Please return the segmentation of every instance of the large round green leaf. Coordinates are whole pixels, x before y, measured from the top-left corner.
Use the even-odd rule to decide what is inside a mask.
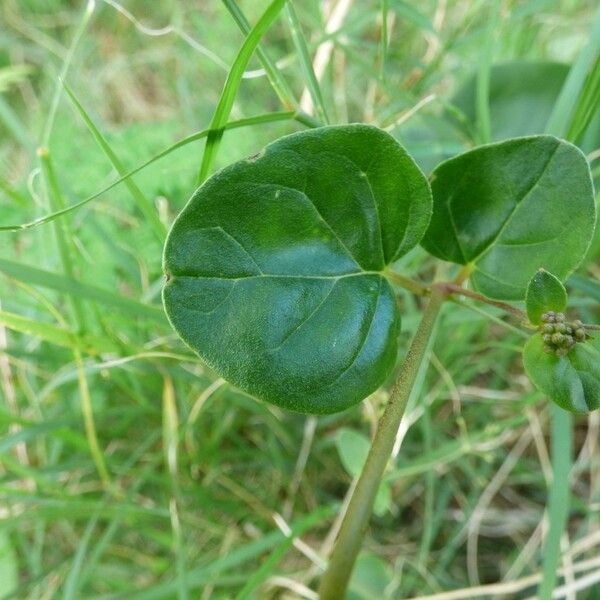
[[[597,337],[578,344],[565,356],[559,357],[553,354],[544,353],[542,339],[540,334],[535,334],[526,344],[523,355],[525,369],[535,385],[561,407],[571,412],[584,413],[600,408],[600,341]]]
[[[164,268],[168,279],[163,295],[166,312],[179,335],[220,375],[248,393],[275,404],[301,412],[324,413],[339,411],[361,400],[381,385],[395,363],[400,319],[392,289],[383,274],[384,268],[418,244],[429,222],[432,202],[428,183],[411,158],[393,138],[377,128],[361,125],[322,128],[287,136],[266,147],[259,155],[232,165],[213,176],[195,194],[174,223],[165,245]]]
[[[551,136],[544,135],[515,139],[480,147],[438,165],[432,176],[434,210],[430,225],[422,243],[428,251],[442,259],[459,264],[473,264],[471,280],[474,287],[489,297],[507,300],[520,300],[524,298],[528,282],[539,268],[544,268],[563,280],[582,260],[593,236],[595,220],[595,205],[589,165],[581,151],[571,144]]]

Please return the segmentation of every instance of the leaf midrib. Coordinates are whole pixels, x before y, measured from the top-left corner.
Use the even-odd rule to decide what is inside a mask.
[[[379,206],[374,193],[368,172],[375,158],[372,158],[367,168],[363,170],[359,165],[346,154],[328,151],[319,153],[317,156],[326,155],[332,155],[336,157],[341,157],[349,162],[355,168],[357,173],[364,174],[364,179],[370,194],[377,223],[377,236],[382,268],[387,264],[383,242],[383,232],[381,220],[379,212]],[[341,239],[330,223],[325,219],[310,196],[306,194],[305,190],[297,190],[305,196],[313,206],[315,210],[337,239],[357,265],[362,268],[360,261]],[[292,153],[298,156],[306,163],[308,162],[303,154],[293,149],[287,149]],[[368,222],[364,219],[364,228],[368,231],[370,227]],[[289,189],[296,189],[289,186],[278,184],[273,184]]]
[[[536,188],[546,173],[550,164],[561,146],[560,142],[556,139],[555,146],[548,159],[542,168],[538,176],[529,188],[515,203],[510,213],[496,234],[482,251],[474,257],[469,260],[470,263],[475,263],[492,250],[502,235],[510,225],[515,215],[519,208],[526,199]]]
[[[211,279],[219,281],[236,281],[256,279],[291,279],[322,280],[337,281],[337,280],[351,277],[376,275],[388,279],[383,271],[360,271],[353,273],[346,273],[338,275],[325,275],[321,276],[317,275],[313,276],[309,275],[294,275],[272,274],[265,273],[258,275],[251,275],[240,277],[229,277],[214,275],[180,274],[170,274],[168,283],[178,279]]]
[[[279,183],[267,183],[247,181],[236,182],[236,186],[242,185],[243,186],[251,185],[259,187],[266,187],[270,189],[274,188],[276,190],[286,190],[295,192],[308,202],[318,217],[323,223],[341,246],[347,255],[356,265],[359,269],[363,268],[361,264],[330,224],[321,213],[312,199],[307,195],[305,191],[294,187]],[[254,258],[252,259],[260,269],[260,267]]]

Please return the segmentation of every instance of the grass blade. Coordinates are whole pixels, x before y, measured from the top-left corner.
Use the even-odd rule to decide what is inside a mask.
[[[550,493],[548,515],[550,527],[543,549],[543,578],[538,591],[538,600],[550,600],[555,586],[561,553],[560,542],[568,520],[570,504],[570,475],[572,464],[572,415],[552,403],[552,469],[553,475]]]
[[[239,51],[228,75],[219,101],[215,110],[205,148],[198,177],[198,183],[202,183],[211,170],[223,133],[223,129],[229,118],[231,110],[239,89],[244,71],[253,53],[263,36],[274,21],[285,4],[286,0],[273,0],[256,24],[251,30]]]
[[[60,222],[54,223],[55,235],[63,271],[68,278],[75,279],[77,251],[74,242],[74,236],[68,216]],[[45,147],[38,150],[50,205],[53,210],[65,210],[65,201],[59,186],[49,153]],[[85,314],[79,298],[71,295],[69,299],[78,330],[82,332],[85,328]]]
[[[55,290],[71,296],[94,301],[99,304],[116,308],[132,316],[148,318],[162,324],[166,324],[166,319],[161,307],[144,304],[135,300],[83,282],[33,267],[22,263],[10,261],[0,258],[0,272],[24,283]]]
[[[19,117],[16,113],[0,94],[0,121],[12,135],[16,141],[33,154],[36,147],[36,143]]]
[[[553,110],[546,127],[546,132],[561,137],[565,136],[569,125],[569,121],[573,113],[586,80],[587,75],[600,50],[600,9],[594,19],[588,43],[582,50],[569,72]]]
[[[0,190],[9,198],[17,204],[22,207],[26,207],[28,203],[27,198],[20,193],[13,189],[4,179],[0,178]]]
[[[105,338],[87,335],[83,336],[78,336],[73,332],[67,329],[58,327],[54,325],[34,320],[6,311],[0,310],[0,322],[8,328],[18,332],[37,337],[49,343],[68,348],[74,349],[78,348],[89,354],[97,354],[107,352],[114,352],[119,349],[113,342]]]
[[[137,167],[133,169],[104,188],[88,197],[65,208],[48,214],[29,222],[18,224],[0,226],[0,231],[10,231],[15,232],[30,229],[47,223],[78,209],[101,196],[143,169],[176,150],[190,143],[207,137],[214,130],[206,129],[195,133],[175,143]],[[311,121],[306,119],[305,116],[288,111],[268,113],[230,122],[223,127],[223,131],[249,126],[294,119],[310,127],[317,126]]]
[[[61,80],[65,78],[72,62],[75,52],[91,18],[95,7],[95,0],[88,0],[68,50],[62,66],[58,80],[56,83],[49,113],[44,128],[42,139],[42,145],[47,146],[49,142],[60,98],[61,90]]]
[[[273,550],[269,556],[263,563],[249,578],[247,582],[237,596],[235,600],[248,600],[259,586],[270,576],[279,562],[293,545],[294,535],[289,535]]]
[[[491,125],[489,99],[490,75],[495,42],[495,34],[497,26],[500,4],[496,0],[490,7],[489,29],[484,50],[481,54],[477,75],[476,88],[476,104],[477,126],[479,137],[482,144],[491,142]]]
[[[111,480],[106,465],[102,451],[99,444],[92,405],[92,401],[80,351],[77,347],[74,351],[75,362],[77,367],[78,381],[81,403],[81,408],[84,421],[85,430],[90,452],[97,471],[104,486],[108,490],[111,486]]]
[[[82,119],[92,134],[97,143],[121,177],[122,177],[128,172],[115,153],[83,107],[69,86],[63,81],[63,85],[74,106]],[[128,177],[124,182],[127,188],[138,207],[140,211],[147,220],[152,228],[158,240],[162,243],[166,236],[166,228],[159,218],[155,209],[150,201],[143,193],[131,177]]]
[[[106,488],[110,487],[110,479],[99,444],[92,407],[92,403],[88,384],[78,343],[73,350],[74,357],[77,368],[79,393],[81,402],[81,407],[88,444],[91,455],[101,480]],[[76,251],[69,218],[65,218],[61,222],[55,223],[55,229],[58,247],[64,272],[70,279],[74,279]],[[51,206],[55,209],[64,209],[65,203],[47,149],[41,148],[38,152],[40,156]],[[71,295],[67,297],[72,304],[73,317],[77,327],[77,333],[81,334],[85,329],[85,313],[79,297]]]
[[[306,42],[301,26],[291,0],[286,6],[286,11],[292,36],[304,75],[311,98],[319,116],[325,123],[329,122],[320,87],[314,71]]]
[[[188,590],[197,588],[208,582],[213,574],[220,574],[234,569],[286,542],[289,537],[298,537],[330,516],[335,511],[330,507],[324,507],[298,519],[291,527],[291,535],[287,536],[279,530],[268,533],[258,539],[231,551],[208,564],[190,570],[187,575],[187,582]],[[177,581],[170,581],[156,585],[151,588],[127,595],[127,600],[159,600],[172,597],[177,589]],[[107,600],[114,597],[102,597],[102,600]]]
[[[588,75],[574,111],[567,135],[567,139],[571,140],[575,143],[579,144],[586,131],[600,104],[600,54],[599,52],[594,66]]]
[[[294,98],[293,93],[278,67],[270,58],[260,44],[258,44],[255,51],[262,65],[265,70],[270,83],[286,110],[290,110],[298,107],[298,103]],[[245,16],[235,1],[236,0],[223,0],[224,4],[234,19],[241,31],[246,36],[250,33],[251,27]]]
[[[176,403],[175,392],[172,379],[165,376],[163,388],[163,412],[162,417],[163,425],[162,429],[164,457],[169,477],[171,490],[171,496],[169,500],[169,509],[171,520],[171,526],[175,556],[177,587],[177,595],[179,600],[188,600],[188,590],[186,578],[185,549],[180,517],[180,512],[179,508],[181,504],[178,480],[178,464],[179,420]]]
[[[385,79],[386,58],[388,47],[388,22],[389,0],[381,0],[381,37],[380,44],[381,42],[380,55],[380,77],[383,82]]]

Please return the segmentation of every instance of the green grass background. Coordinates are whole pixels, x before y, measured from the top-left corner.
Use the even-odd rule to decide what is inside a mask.
[[[388,396],[385,388],[345,413],[316,418],[288,413],[245,396],[204,367],[170,329],[160,307],[162,243],[166,229],[194,190],[205,142],[197,141],[173,152],[79,209],[40,227],[0,235],[0,598],[124,598],[311,598],[338,524],[337,518]],[[557,432],[552,455],[550,406],[524,376],[519,354],[525,337],[499,313],[467,304],[447,306],[436,333],[430,366],[423,370],[409,407],[400,451],[391,463],[352,584],[351,598],[535,598],[538,584],[567,588],[560,598],[600,599],[600,413],[578,418]],[[90,4],[77,0],[3,0],[0,4],[0,225],[25,223],[86,198],[182,138],[210,126],[226,77],[244,38],[226,6],[217,0],[98,1]],[[491,64],[519,60],[574,63],[589,43],[600,44],[593,0],[472,0],[295,1],[297,22],[283,11],[260,44],[289,91],[277,95],[255,56],[238,90],[229,120],[296,108],[303,94],[317,98],[316,118],[334,123],[362,121],[385,127],[411,150],[426,171],[443,158],[499,135],[516,133],[511,124],[535,118],[542,106],[528,97],[508,109],[501,122],[487,121],[485,104],[469,127],[453,106],[456,91],[478,73],[484,89]],[[290,119],[226,131],[211,170],[252,154],[277,137],[305,127]],[[598,242],[571,283],[572,307],[588,321],[599,321],[600,273]],[[397,270],[427,282],[433,277],[434,262],[419,249],[400,261]],[[547,502],[553,475],[568,492],[553,506],[555,524],[567,510],[567,529],[548,536]],[[399,289],[403,315],[402,354],[419,320],[420,303]],[[333,45],[319,85],[312,80],[310,60],[320,46]],[[598,108],[598,59],[592,56],[589,95],[578,115]],[[600,165],[594,121],[580,141],[597,171]],[[238,3],[251,25],[256,22],[269,3],[249,0]],[[58,78],[67,83],[104,148],[99,144]],[[344,15],[333,34],[326,25],[337,12]],[[572,465],[567,458],[572,433]]]

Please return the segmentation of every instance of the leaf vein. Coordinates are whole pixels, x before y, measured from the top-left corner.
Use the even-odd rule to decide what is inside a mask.
[[[550,156],[544,165],[538,176],[526,192],[516,201],[514,206],[504,223],[499,229],[498,232],[486,247],[476,256],[472,259],[472,263],[478,260],[493,248],[497,241],[510,225],[511,222],[523,202],[535,189],[539,184],[549,167],[549,166],[560,147],[560,142],[557,141],[556,145]]]
[[[331,287],[325,296],[313,310],[304,318],[301,321],[293,330],[286,335],[279,345],[275,347],[270,349],[269,351],[274,353],[280,350],[287,341],[294,335],[316,315],[331,295],[339,280],[332,281]]]
[[[364,347],[371,331],[375,318],[381,296],[381,288],[383,281],[382,277],[379,282],[379,287],[375,304],[370,320],[369,327],[352,359],[351,363],[339,374],[335,377],[336,378],[323,388],[327,389],[331,387],[336,383],[354,366]]]
[[[526,247],[530,246],[541,245],[555,241],[559,239],[563,234],[566,231],[572,226],[570,222],[564,226],[558,234],[550,238],[543,240],[535,242],[528,242],[506,243],[499,243],[495,245],[498,247]]]
[[[172,279],[178,278],[223,280],[232,281],[248,280],[265,278],[272,279],[287,279],[325,280],[334,281],[349,277],[372,275],[382,276],[381,272],[377,271],[360,271],[358,272],[346,273],[339,275],[326,276],[294,275],[285,275],[264,273],[259,275],[251,275],[239,277],[227,277],[211,275],[203,275],[179,273],[172,275]]]
[[[248,257],[256,267],[260,274],[264,274],[261,268],[255,259],[239,240],[238,240],[230,233],[221,226],[220,225],[216,226],[215,225],[214,229],[218,229],[222,231],[226,236],[232,239],[235,244],[237,244]],[[208,230],[213,229],[213,227],[209,228],[202,228],[199,230]]]

